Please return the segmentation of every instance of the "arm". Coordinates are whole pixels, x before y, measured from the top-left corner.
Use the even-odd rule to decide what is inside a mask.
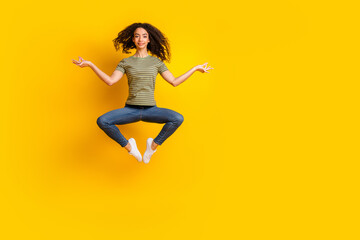
[[[108,85],[110,86],[114,84],[121,79],[124,74],[124,73],[118,70],[115,70],[111,76],[109,76],[98,68],[96,65],[91,62],[90,61],[89,65],[92,70],[96,73],[98,77],[102,80]]]
[[[184,74],[180,76],[175,78],[172,73],[168,70],[163,72],[161,75],[165,80],[173,86],[175,87],[182,83],[183,82],[187,79],[196,71],[195,67],[194,67]]]
[[[184,74],[180,76],[175,78],[172,73],[168,70],[161,73],[161,76],[168,82],[173,86],[175,87],[179,85],[185,81],[187,79],[196,71],[205,72],[207,73],[207,70],[212,69],[214,68],[206,67],[202,67],[208,63],[204,63],[206,64],[196,66],[191,69]]]
[[[106,74],[102,71],[94,64],[90,61],[84,60],[83,58],[79,57],[79,61],[77,61],[73,59],[73,63],[82,68],[85,67],[90,67],[97,75],[100,79],[104,81],[107,85],[111,86],[112,85],[121,79],[124,74],[122,71],[116,70],[115,70],[111,76],[111,77]]]

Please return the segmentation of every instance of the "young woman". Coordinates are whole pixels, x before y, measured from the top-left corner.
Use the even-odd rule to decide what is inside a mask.
[[[127,100],[123,108],[113,110],[104,114],[97,119],[98,126],[110,137],[117,142],[123,147],[140,162],[142,161],[142,156],[138,149],[134,138],[126,139],[115,125],[131,123],[140,121],[158,123],[165,123],[161,131],[155,139],[148,138],[146,144],[146,150],[143,157],[144,163],[148,163],[151,157],[158,147],[181,125],[184,119],[182,115],[172,110],[158,107],[154,99],[155,80],[158,73],[170,84],[175,87],[182,83],[196,71],[208,73],[208,70],[213,69],[205,63],[194,67],[184,74],[178,77],[174,77],[163,61],[170,61],[170,50],[168,40],[160,30],[148,23],[135,23],[130,25],[118,33],[118,37],[113,40],[116,50],[118,50],[121,43],[123,47],[123,52],[129,54],[128,50],[136,48],[135,54],[120,61],[113,73],[109,76],[103,72],[94,64],[79,57],[79,61],[72,59],[74,64],[80,67],[90,67],[97,75],[102,80],[110,86],[118,82],[125,73],[128,79],[129,93]],[[148,55],[149,50],[154,56]]]

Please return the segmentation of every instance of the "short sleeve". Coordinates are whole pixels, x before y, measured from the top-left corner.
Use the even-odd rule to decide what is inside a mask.
[[[160,65],[159,66],[158,71],[160,74],[165,71],[169,69],[167,67],[164,63],[164,62],[161,61]]]
[[[118,70],[124,73],[125,73],[126,69],[125,71],[125,63],[124,59],[122,59],[117,66],[115,70]]]

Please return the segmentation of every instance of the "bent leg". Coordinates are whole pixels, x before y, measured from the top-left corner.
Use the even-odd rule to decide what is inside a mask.
[[[124,147],[128,144],[128,140],[123,136],[119,130],[115,125],[119,125],[136,122],[140,120],[140,115],[138,109],[131,108],[127,107],[123,107],[125,108],[116,109],[106,113],[101,116],[97,119],[97,123],[100,128],[111,138],[117,142],[123,147]]]
[[[169,137],[173,134],[182,123],[184,119],[183,115],[170,109],[162,108],[158,108],[156,105],[155,107],[149,108],[144,110],[142,116],[141,115],[141,120],[145,122],[161,123],[165,123],[165,124],[160,132],[157,137],[153,140],[156,144],[160,145]]]

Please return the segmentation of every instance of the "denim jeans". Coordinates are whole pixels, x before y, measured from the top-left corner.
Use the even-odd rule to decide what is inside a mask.
[[[157,137],[153,140],[156,144],[160,145],[170,136],[174,133],[177,128],[181,125],[184,120],[182,115],[172,110],[164,108],[160,108],[156,106],[139,106],[126,104],[123,108],[113,110],[104,114],[97,119],[97,123],[100,128],[110,137],[124,147],[128,144],[128,140],[123,136],[119,130],[115,125],[119,125],[137,122],[140,121],[156,123],[165,123],[165,124],[160,132]]]

